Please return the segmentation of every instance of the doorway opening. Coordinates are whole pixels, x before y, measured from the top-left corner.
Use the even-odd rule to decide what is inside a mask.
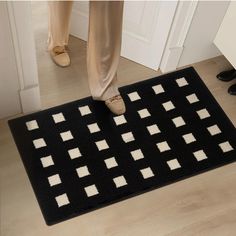
[[[87,51],[86,47],[87,43],[84,37],[78,38],[78,31],[86,32],[86,26],[82,23],[76,24],[80,19],[81,14],[85,19],[88,15],[89,1],[83,2],[74,2],[73,5],[71,20],[71,29],[69,41],[69,55],[71,59],[71,63],[69,67],[62,68],[58,66],[51,60],[47,47],[48,25],[48,10],[47,1],[31,1],[32,22],[35,42],[41,102],[43,109],[79,99],[90,95],[87,78],[87,73],[86,56]],[[161,71],[158,68],[165,45],[177,5],[177,2],[166,3],[164,2],[156,2],[143,1],[139,2],[125,2],[124,9],[121,57],[117,73],[118,77],[118,87],[160,75]],[[148,31],[144,26],[149,22],[157,22],[151,24]],[[134,19],[128,13],[133,11],[136,9]],[[137,44],[139,49],[140,53],[137,53]],[[166,23],[160,25],[160,22]]]

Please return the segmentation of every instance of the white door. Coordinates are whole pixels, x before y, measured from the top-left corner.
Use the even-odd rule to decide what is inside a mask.
[[[124,1],[123,27],[121,56],[153,69],[158,70],[162,56],[174,16],[178,1]],[[74,2],[73,7],[71,21],[71,34],[84,40],[87,41],[89,6],[89,1]]]

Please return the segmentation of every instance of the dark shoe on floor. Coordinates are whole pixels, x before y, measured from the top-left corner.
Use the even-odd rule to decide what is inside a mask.
[[[230,81],[235,78],[236,78],[236,70],[234,69],[230,70],[224,71],[220,73],[216,76],[219,80],[224,81]]]
[[[228,93],[232,95],[236,95],[236,84],[231,85],[228,89]]]

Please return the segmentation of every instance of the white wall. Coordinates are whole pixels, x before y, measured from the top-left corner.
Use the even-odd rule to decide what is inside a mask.
[[[7,10],[7,2],[0,2],[0,27],[1,31],[0,36],[0,90],[0,118],[1,118],[16,114],[21,112],[21,107],[20,103],[19,92],[18,92],[20,88],[19,83],[16,63],[13,45],[12,38],[10,30],[9,16]]]
[[[215,44],[218,48],[232,65],[236,70],[236,34],[235,30],[232,30],[232,26],[235,26],[236,20],[236,2],[232,0],[223,21],[221,25],[214,41]]]
[[[222,21],[225,14],[229,5],[229,1],[199,1],[189,30],[186,39],[184,43],[184,49],[180,58],[179,62],[178,67],[186,65],[200,61],[217,56],[221,54],[214,44],[213,41]]]

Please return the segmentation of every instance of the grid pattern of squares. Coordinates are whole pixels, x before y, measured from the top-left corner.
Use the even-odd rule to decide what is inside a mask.
[[[44,116],[32,115],[25,118],[24,123],[24,128],[32,149],[32,157],[40,169],[38,178],[42,178],[39,190],[41,194],[48,195],[47,201],[40,203],[46,214],[45,218],[48,223],[59,221],[73,214],[75,204],[78,214],[105,201],[108,203],[115,201],[121,197],[155,186],[161,186],[167,182],[195,172],[199,172],[212,166],[212,163],[219,164],[231,159],[235,153],[235,143],[232,138],[227,132],[227,126],[221,123],[216,114],[216,109],[208,104],[199,87],[198,81],[190,79],[191,77],[183,76],[170,77],[165,80],[152,80],[144,86],[129,86],[123,96],[127,107],[127,114],[116,116],[109,113],[105,118],[96,113],[95,106],[89,99],[86,104],[73,103],[69,110],[59,106],[53,110],[49,110]],[[55,216],[52,212],[56,212]]]

